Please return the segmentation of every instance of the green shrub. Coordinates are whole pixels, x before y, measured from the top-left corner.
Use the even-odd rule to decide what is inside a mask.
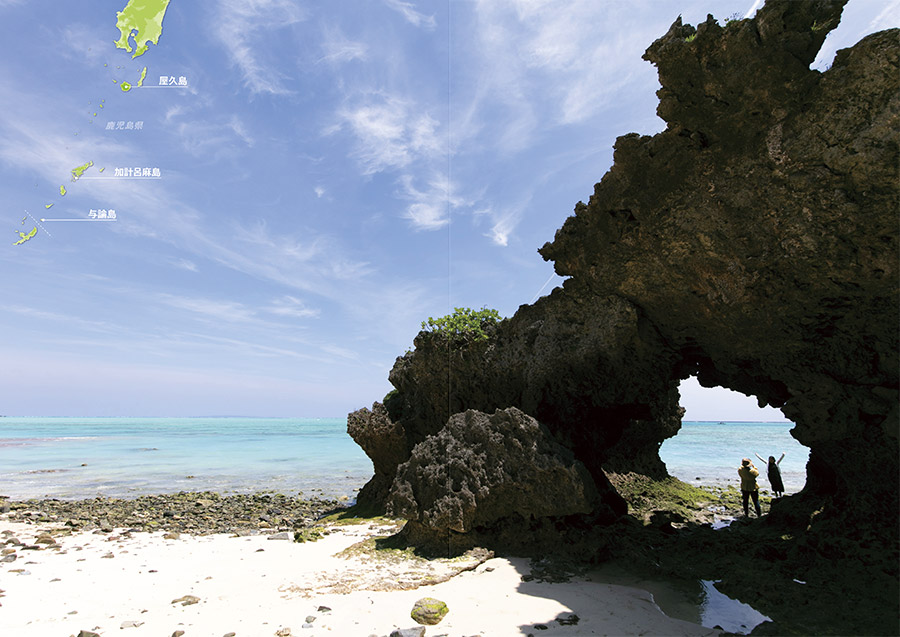
[[[469,308],[455,308],[452,314],[436,319],[430,317],[422,323],[422,330],[452,338],[472,338],[476,340],[485,340],[489,337],[484,328],[497,324],[502,319],[497,310],[484,308],[477,310]]]

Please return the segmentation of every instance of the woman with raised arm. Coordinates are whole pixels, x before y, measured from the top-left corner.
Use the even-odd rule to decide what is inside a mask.
[[[773,491],[775,498],[781,498],[784,494],[784,488],[779,465],[786,453],[782,453],[777,462],[773,456],[769,456],[767,467],[767,477]],[[762,462],[766,462],[759,454],[755,454]]]

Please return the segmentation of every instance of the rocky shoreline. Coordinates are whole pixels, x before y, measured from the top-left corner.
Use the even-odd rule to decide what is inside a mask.
[[[304,499],[273,492],[227,495],[206,491],[142,496],[132,499],[108,498],[100,497],[80,500],[32,499],[19,501],[0,496],[0,510],[3,520],[33,524],[58,524],[75,531],[126,529],[133,531],[167,531],[197,535],[220,533],[246,534],[251,532],[290,531],[308,528],[319,519],[343,506],[336,500],[314,498]]]
[[[655,482],[637,474],[610,475],[610,480],[628,503],[629,513],[616,524],[589,530],[575,526],[554,530],[534,528],[530,547],[511,545],[497,553],[530,557],[533,563],[557,564],[567,574],[604,563],[626,565],[629,571],[647,576],[716,580],[721,591],[752,606],[774,620],[758,627],[752,634],[781,634],[788,633],[845,634],[850,628],[861,634],[880,634],[896,622],[889,611],[896,582],[874,566],[877,556],[862,556],[848,547],[820,547],[786,534],[778,520],[778,502],[762,497],[763,518],[744,518],[738,490],[711,486],[698,488],[673,478]],[[357,507],[348,508],[334,500],[312,498],[308,500],[276,493],[225,495],[212,492],[183,492],[126,499],[100,498],[67,501],[54,499],[11,500],[0,496],[0,522],[27,524],[37,529],[53,528],[43,538],[56,544],[66,536],[87,532],[106,534],[126,530],[120,537],[151,537],[162,530],[171,538],[226,534],[290,539],[296,531],[320,529],[332,522],[389,523],[383,518],[370,518]],[[380,547],[392,550],[406,545],[402,531]],[[877,580],[880,585],[874,593],[863,582]],[[841,577],[835,577],[834,563],[841,563]],[[823,548],[832,556],[828,560],[821,556]],[[852,601],[850,608],[839,600]]]

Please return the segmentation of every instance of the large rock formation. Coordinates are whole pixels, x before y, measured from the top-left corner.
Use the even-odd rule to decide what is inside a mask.
[[[534,419],[514,407],[489,415],[473,410],[454,415],[441,431],[415,446],[408,461],[399,466],[389,497],[389,512],[412,521],[437,537],[446,536],[449,532],[466,533],[506,518],[515,518],[517,523],[532,518],[564,516],[594,511],[597,496],[593,481],[582,463],[576,460],[572,452],[555,441],[549,431]]]
[[[456,344],[438,334],[419,333],[415,351],[397,360],[389,379],[397,389],[381,412],[404,442],[389,449],[366,446],[384,481],[413,448],[442,429],[452,414],[471,409],[487,412],[513,406],[535,417],[585,465],[595,481],[601,505],[622,510],[604,471],[636,471],[655,478],[666,475],[657,448],[680,427],[677,384],[695,374],[703,385],[728,387],[780,408],[797,424],[792,434],[811,449],[806,489],[777,507],[785,523],[849,535],[877,520],[886,541],[896,542],[898,493],[898,323],[898,141],[900,97],[897,29],[875,34],[839,54],[824,74],[808,69],[827,33],[837,25],[845,0],[770,0],[754,18],[720,26],[711,18],[695,29],[678,21],[644,55],[660,70],[659,112],[668,128],[656,136],[627,135],[616,140],[614,166],[541,252],[567,280],[561,288],[499,324],[487,340]]]
[[[811,449],[806,492],[835,498],[834,504],[855,509],[861,518],[896,519],[898,456],[898,139],[900,102],[897,29],[875,34],[839,54],[825,74],[808,69],[828,30],[836,26],[844,3],[824,0],[815,2],[769,2],[754,20],[739,21],[723,28],[710,19],[696,30],[677,21],[666,35],[651,46],[644,56],[658,67],[661,85],[659,112],[669,127],[654,137],[625,136],[617,141],[613,168],[540,253],[598,298],[615,295],[633,302],[677,356],[676,377],[696,373],[704,386],[723,385],[780,407],[797,424],[792,434]]]

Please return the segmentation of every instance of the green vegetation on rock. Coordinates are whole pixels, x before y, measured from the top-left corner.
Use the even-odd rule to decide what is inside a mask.
[[[452,338],[471,338],[475,340],[486,340],[489,335],[484,331],[486,327],[495,325],[503,319],[496,310],[483,307],[479,310],[474,310],[470,308],[455,308],[452,314],[436,319],[430,317],[421,324],[422,330]]]

